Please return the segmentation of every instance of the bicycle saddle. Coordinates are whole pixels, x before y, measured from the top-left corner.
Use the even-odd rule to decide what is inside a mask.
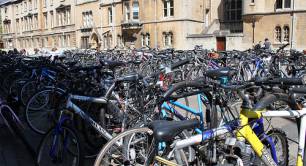
[[[154,137],[158,142],[161,142],[166,141],[164,142],[170,141],[176,136],[182,132],[183,130],[190,129],[197,127],[201,124],[200,123],[198,120],[194,119],[195,120],[176,121],[159,120],[151,122],[148,126],[152,131],[153,129]]]
[[[236,72],[237,71],[228,67],[225,67],[217,69],[209,70],[206,72],[206,76],[207,76],[213,79],[219,79],[221,77],[231,77],[235,75]]]
[[[124,66],[127,64],[124,62],[118,61],[104,60],[100,60],[100,63],[104,66],[106,66],[110,68],[111,69],[113,69],[120,66]]]

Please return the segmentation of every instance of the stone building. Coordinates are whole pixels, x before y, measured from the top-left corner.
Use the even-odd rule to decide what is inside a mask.
[[[244,50],[252,47],[260,41],[264,41],[265,38],[268,38],[272,44],[272,48],[277,48],[285,43],[289,43],[291,48],[301,50],[306,49],[306,39],[303,34],[306,34],[306,0],[210,0],[206,0],[209,4],[205,14],[205,27],[202,33],[196,34],[191,34],[187,37],[189,48],[190,48],[196,44],[202,44],[206,48],[212,48],[218,50],[231,50],[233,49]]]
[[[100,9],[99,18],[94,18],[95,26],[96,30],[93,36],[89,38],[90,44],[99,45],[102,49],[113,48],[115,47],[120,48],[131,48],[135,47],[137,48],[149,46],[149,47],[168,48],[172,47],[182,49],[186,48],[185,45],[186,37],[188,33],[193,33],[200,32],[204,24],[203,16],[204,8],[204,0],[124,0],[104,0],[99,3]],[[98,9],[91,8],[94,10],[98,12]]]
[[[244,11],[243,15],[244,21],[244,41],[249,44],[250,47],[253,42],[257,43],[267,38],[271,41],[273,47],[276,48],[286,43],[290,43],[290,47],[287,48],[293,48],[301,50],[306,49],[306,40],[305,36],[306,32],[306,0],[243,0],[245,1],[243,5]]]
[[[147,46],[161,48],[191,49],[196,45],[202,45],[206,48],[219,50],[246,49],[252,47],[254,43],[269,38],[274,48],[286,42],[291,43],[291,48],[306,49],[306,38],[302,36],[306,30],[306,0],[300,0],[1,0],[0,5],[1,22],[3,29],[2,37],[6,48],[54,48],[91,48],[108,49],[116,47],[121,49],[134,47],[138,48]]]
[[[53,0],[13,0],[1,5],[1,16],[4,16],[3,25],[3,34],[2,34],[6,48],[51,48],[55,47],[66,48],[75,47],[75,27],[74,14],[75,4],[73,6],[74,0],[67,0],[63,1]]]

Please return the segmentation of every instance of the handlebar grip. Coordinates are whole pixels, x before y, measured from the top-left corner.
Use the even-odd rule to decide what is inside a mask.
[[[302,78],[276,78],[278,79],[274,79],[270,82],[275,84],[290,85],[304,85],[303,80]]]
[[[189,63],[190,61],[190,59],[186,59],[175,63],[171,65],[171,68],[172,70],[179,67]]]
[[[303,85],[305,84],[303,80],[303,78],[274,78],[276,79],[266,80],[259,80],[255,81],[255,84],[258,85]]]
[[[199,88],[207,86],[202,82],[204,81],[196,80],[194,81],[185,81],[178,83],[171,87],[168,91],[164,93],[163,98],[165,99],[169,98],[171,94],[177,90],[182,88],[185,87],[192,87]]]
[[[302,94],[306,94],[306,87],[302,87],[298,88],[293,88],[292,87],[291,92],[296,93]]]

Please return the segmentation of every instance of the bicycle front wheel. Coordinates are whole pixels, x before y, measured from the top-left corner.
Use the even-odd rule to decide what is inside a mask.
[[[134,165],[136,166],[145,165],[147,158],[149,152],[151,148],[151,142],[152,144],[151,138],[153,131],[148,128],[137,128],[135,129],[128,130],[122,133],[115,137],[104,146],[98,155],[95,162],[94,166],[102,166],[125,165]]]
[[[83,165],[82,147],[80,143],[79,138],[77,134],[73,128],[66,126],[62,126],[60,129],[54,128],[49,131],[45,136],[40,144],[37,156],[37,165],[42,166],[50,166],[54,165],[59,166],[78,166]]]

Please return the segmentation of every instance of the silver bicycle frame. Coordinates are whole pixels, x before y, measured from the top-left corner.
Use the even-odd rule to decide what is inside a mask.
[[[298,143],[299,141],[298,150],[298,155],[302,157],[302,160],[304,156],[306,131],[306,107],[301,110],[282,110],[284,111],[273,110],[267,111],[262,113],[262,117],[281,117],[294,118],[298,118],[302,121],[299,127],[300,130],[299,137]],[[204,139],[202,134],[197,134],[186,139],[175,142],[172,146],[174,150],[178,150],[192,145],[200,144]],[[212,134],[214,138],[227,133],[230,132],[228,128],[224,126],[223,127],[219,127],[215,129],[212,129]]]

